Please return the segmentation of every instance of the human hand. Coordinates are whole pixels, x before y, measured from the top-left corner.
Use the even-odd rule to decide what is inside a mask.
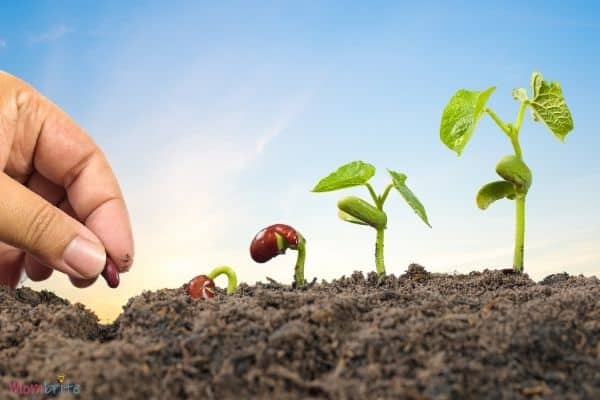
[[[60,109],[24,82],[0,70],[0,283],[16,288],[24,268],[28,277],[34,281],[46,280],[55,269],[67,274],[76,287],[86,287],[92,284],[108,263],[123,273],[132,266],[134,250],[133,237],[125,203],[117,181],[104,155],[88,134]]]

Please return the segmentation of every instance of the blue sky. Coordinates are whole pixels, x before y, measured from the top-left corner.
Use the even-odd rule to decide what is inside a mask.
[[[598,117],[600,7],[589,2],[415,2],[228,2],[210,3],[28,1],[0,5],[0,68],[26,79],[72,115],[101,145],[117,173],[130,208],[137,245],[136,265],[115,293],[98,284],[86,290],[73,289],[58,275],[35,287],[45,287],[95,308],[101,316],[112,315],[126,299],[144,289],[179,286],[191,277],[222,263],[234,265],[242,281],[254,282],[268,276],[287,282],[291,279],[294,254],[264,265],[254,264],[247,255],[250,239],[260,228],[278,221],[295,225],[309,240],[306,275],[329,279],[358,270],[372,270],[374,231],[337,221],[335,203],[345,193],[315,194],[308,192],[318,179],[348,160],[363,159],[379,167],[374,183],[378,189],[387,184],[386,167],[406,172],[409,185],[426,206],[434,229],[426,228],[397,196],[389,200],[386,257],[388,272],[401,273],[410,262],[420,262],[432,271],[447,272],[511,266],[515,207],[511,202],[496,203],[485,213],[476,208],[473,196],[482,184],[495,179],[494,166],[500,157],[513,151],[504,135],[485,117],[460,159],[439,142],[440,112],[456,89],[498,86],[488,105],[506,120],[513,120],[518,107],[509,94],[514,87],[528,86],[531,71],[538,70],[548,79],[560,81],[576,127],[563,145],[544,127],[526,118],[521,134],[524,156],[534,173],[534,182],[527,200],[526,269],[535,280],[556,272],[600,274],[600,188]],[[346,194],[367,194],[358,188]]]

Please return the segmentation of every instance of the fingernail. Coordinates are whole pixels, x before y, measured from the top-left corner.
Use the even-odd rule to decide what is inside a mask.
[[[103,269],[106,261],[106,252],[102,245],[90,241],[80,236],[77,236],[68,244],[64,252],[63,257],[64,262],[75,272],[80,274],[85,279],[93,278],[99,275]]]

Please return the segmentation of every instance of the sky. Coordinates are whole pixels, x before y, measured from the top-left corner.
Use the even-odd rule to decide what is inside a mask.
[[[600,6],[591,2],[530,1],[482,2],[387,2],[379,1],[263,2],[21,1],[0,4],[0,68],[25,79],[69,113],[101,145],[117,175],[131,214],[136,245],[136,262],[117,290],[108,289],[102,280],[87,289],[72,288],[64,275],[56,273],[46,282],[25,284],[38,289],[46,289],[92,308],[104,322],[116,317],[127,300],[145,290],[180,287],[192,277],[224,264],[234,267],[240,281],[252,283],[270,278],[291,283],[295,255],[291,252],[266,264],[253,263],[248,250],[251,239],[262,227],[279,222],[295,226],[307,239],[306,277],[330,280],[353,272],[374,270],[374,230],[338,221],[335,203],[344,195],[369,196],[364,188],[319,194],[309,192],[318,180],[345,162],[361,159],[378,168],[372,182],[377,191],[388,185],[387,167],[408,174],[407,184],[426,206],[433,229],[426,227],[395,192],[386,203],[388,218],[385,254],[388,273],[401,274],[414,261],[434,272],[463,272],[512,266],[514,203],[498,202],[484,212],[476,207],[474,198],[479,186],[497,178],[493,169],[500,157],[513,152],[509,141],[486,116],[460,158],[439,141],[440,114],[453,93],[460,88],[479,90],[495,85],[497,89],[487,104],[506,120],[514,120],[519,105],[510,97],[512,88],[527,87],[533,70],[560,82],[576,126],[563,145],[545,127],[527,117],[520,132],[524,157],[535,179],[527,199],[525,270],[535,281],[554,273],[600,275],[600,175],[598,119]]]

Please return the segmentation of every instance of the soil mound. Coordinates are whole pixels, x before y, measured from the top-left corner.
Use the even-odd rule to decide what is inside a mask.
[[[15,291],[0,287],[0,398],[21,398],[15,391],[37,384],[56,384],[58,375],[65,375],[63,385],[67,391],[79,390],[79,398],[148,399],[200,398],[205,399],[431,399],[600,398],[600,281],[596,278],[573,277],[566,274],[553,275],[536,284],[526,276],[493,271],[475,272],[465,275],[434,274],[413,263],[405,274],[378,279],[374,272],[365,277],[360,272],[331,282],[317,283],[302,291],[274,282],[252,286],[242,284],[234,297],[221,294],[208,301],[195,301],[186,296],[182,288],[145,292],[129,301],[118,319],[112,325],[99,325],[96,316],[79,304],[74,305],[48,292],[22,288]],[[74,396],[62,390],[61,398]]]

